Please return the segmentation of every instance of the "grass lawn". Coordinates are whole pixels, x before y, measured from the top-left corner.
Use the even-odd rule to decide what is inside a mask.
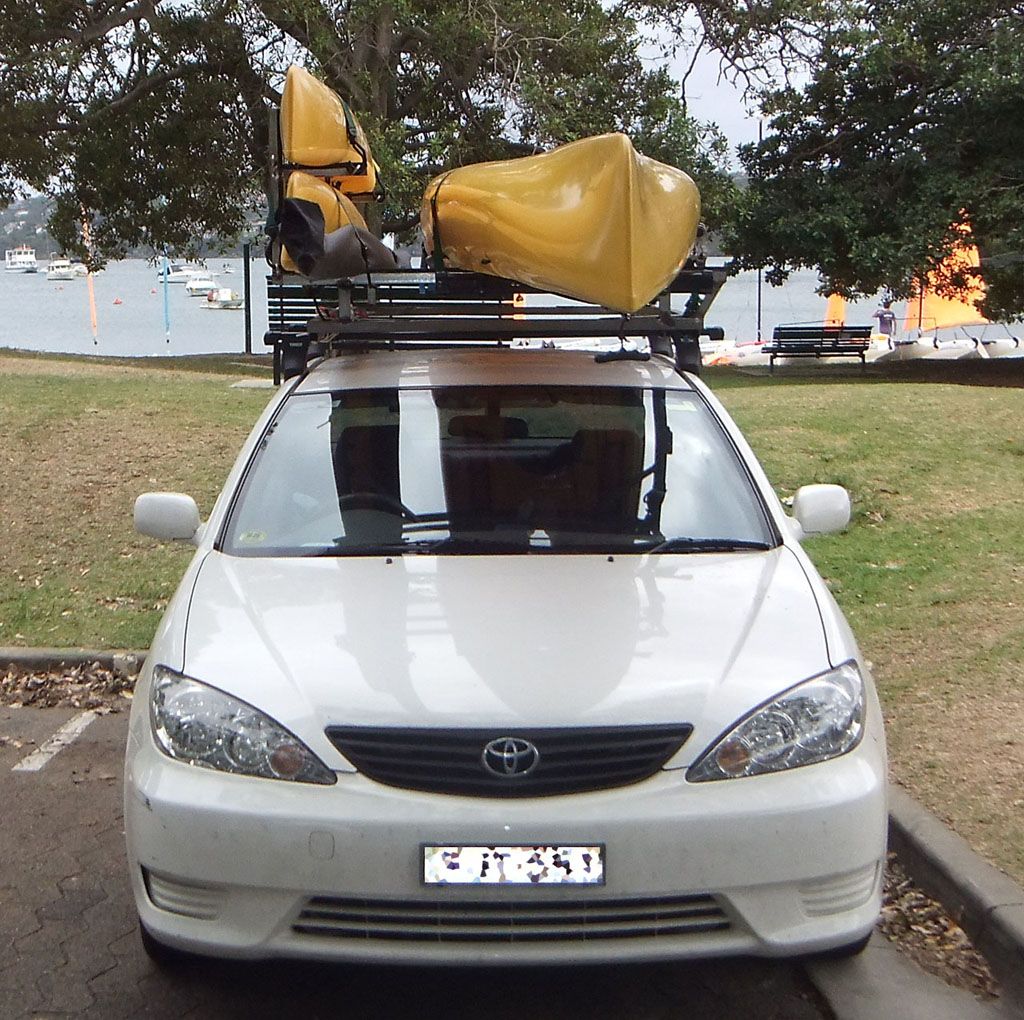
[[[1024,389],[897,382],[847,376],[778,373],[774,379],[710,371],[705,378],[741,426],[783,498],[806,482],[836,482],[850,489],[855,519],[846,534],[809,541],[806,546],[842,607],[873,670],[883,700],[894,777],[967,838],[978,851],[1024,882]]]
[[[856,512],[847,533],[810,542],[807,547],[843,607],[874,670],[886,711],[894,776],[994,862],[1024,882],[1024,389],[895,381],[822,369],[755,377],[709,369],[705,378],[742,426],[782,496],[811,481],[839,482],[850,490]],[[144,360],[128,364],[0,354],[0,480],[5,540],[0,546],[0,645],[144,648],[190,556],[191,547],[163,546],[133,534],[130,509],[137,493],[151,489],[187,490],[207,512],[245,435],[270,396],[266,390],[230,389],[232,379],[269,370],[241,365],[238,358],[192,359],[185,365]]]
[[[159,544],[134,533],[131,508],[138,492],[163,489],[193,493],[203,511],[209,510],[246,434],[269,398],[269,390],[230,389],[230,381],[253,374],[252,368],[217,364],[196,365],[194,359],[180,371],[143,362],[130,365],[51,358],[0,357],[0,477],[4,539],[0,547],[0,645],[145,648],[191,554],[192,546]]]

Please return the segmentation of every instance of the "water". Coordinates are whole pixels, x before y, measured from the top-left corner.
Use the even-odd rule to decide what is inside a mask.
[[[91,330],[86,278],[64,281],[46,281],[44,261],[37,274],[17,274],[0,271],[0,347],[17,347],[25,350],[108,356],[157,356],[244,352],[245,347],[243,310],[207,310],[205,297],[190,297],[182,284],[169,285],[170,341],[165,338],[163,290],[157,267],[143,260],[127,260],[115,263],[94,277],[98,329],[95,343]],[[262,337],[267,328],[265,265],[262,261],[251,262],[253,352],[266,353]],[[216,275],[217,284],[243,293],[243,259],[210,259],[206,265]],[[234,272],[223,272],[224,265]]]
[[[773,327],[781,323],[823,323],[827,299],[815,292],[821,281],[815,271],[803,269],[793,272],[784,286],[778,288],[762,283],[761,339],[771,340]],[[758,340],[757,306],[758,288],[757,273],[749,270],[728,279],[706,315],[706,325],[724,327],[726,339],[741,342]],[[848,324],[875,325],[872,314],[879,305],[880,296],[846,303],[846,320]],[[902,322],[902,307],[897,310],[897,320]]]
[[[204,299],[190,297],[181,284],[169,286],[170,340],[165,339],[162,287],[157,268],[142,259],[113,263],[94,278],[98,324],[97,341],[93,342],[85,278],[61,282],[46,280],[44,271],[34,274],[0,273],[0,346],[38,351],[109,356],[157,356],[244,352],[244,313],[240,310],[207,310]],[[824,318],[825,298],[815,293],[819,277],[811,270],[795,271],[783,288],[762,287],[762,337],[768,339],[777,323],[820,322]],[[757,273],[746,272],[728,280],[707,315],[707,324],[724,327],[727,340],[750,341],[757,339]],[[265,264],[261,261],[252,261],[252,350],[257,353],[268,352],[261,339],[267,327]],[[219,285],[243,292],[242,259],[208,260]],[[847,322],[871,324],[876,299],[848,303]],[[681,307],[685,299],[679,296],[675,303]],[[225,274],[222,267],[229,266],[234,272]]]

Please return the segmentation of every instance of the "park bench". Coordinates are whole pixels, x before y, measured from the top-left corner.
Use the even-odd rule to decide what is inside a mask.
[[[772,340],[762,348],[770,357],[769,369],[773,371],[775,359],[779,357],[859,357],[863,367],[866,362],[865,355],[871,344],[872,325],[779,325],[774,328]]]

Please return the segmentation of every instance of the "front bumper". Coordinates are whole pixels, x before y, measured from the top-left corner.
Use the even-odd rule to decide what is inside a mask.
[[[422,794],[385,787],[356,774],[341,774],[335,786],[323,787],[221,774],[169,760],[147,739],[130,738],[126,763],[125,820],[131,878],[141,921],[160,941],[189,951],[246,958],[290,956],[397,962],[538,963],[669,959],[741,953],[780,957],[823,950],[855,941],[870,930],[878,915],[886,835],[884,751],[869,735],[855,751],[834,761],[782,774],[690,785],[681,771],[665,772],[634,786],[587,794],[507,801]],[[420,848],[425,844],[605,844],[607,880],[603,886],[423,886]]]

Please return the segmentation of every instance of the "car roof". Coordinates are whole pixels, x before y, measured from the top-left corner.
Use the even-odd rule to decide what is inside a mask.
[[[339,353],[316,364],[292,392],[305,393],[355,389],[398,388],[430,388],[444,386],[527,385],[598,386],[693,390],[686,377],[678,373],[669,359],[656,355],[645,361],[631,359],[601,362],[595,361],[595,351],[556,349],[491,348],[376,349],[369,351]]]

